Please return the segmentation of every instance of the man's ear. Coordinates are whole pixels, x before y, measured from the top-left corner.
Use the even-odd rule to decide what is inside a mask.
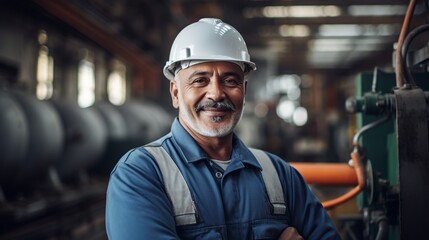
[[[178,109],[179,105],[178,96],[178,87],[176,82],[175,81],[177,80],[170,80],[170,93],[172,101],[172,104],[174,108]]]

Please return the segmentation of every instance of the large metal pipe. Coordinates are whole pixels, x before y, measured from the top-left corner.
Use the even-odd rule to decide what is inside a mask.
[[[293,162],[289,164],[296,169],[302,174],[305,180],[308,184],[322,185],[329,186],[351,186],[356,185],[358,181],[357,178],[356,173],[353,167],[346,163],[303,163]]]
[[[114,140],[122,139],[126,138],[128,134],[128,130],[126,122],[123,116],[117,108],[117,107],[107,102],[101,102],[92,107],[98,112],[104,121],[108,131],[107,133],[108,135],[108,139],[116,139]]]
[[[55,163],[61,155],[63,147],[63,140],[64,134],[63,129],[59,115],[51,105],[47,102],[38,100],[36,97],[22,91],[16,90],[10,91],[16,101],[23,109],[27,120],[29,132],[28,143],[28,147],[25,159],[23,163],[10,181],[23,186],[28,186],[34,184],[34,179],[42,177],[47,171],[49,166]]]
[[[28,149],[28,140],[29,132],[27,120],[24,111],[8,92],[4,91],[0,91],[0,168],[0,185],[6,184],[11,177],[17,172],[19,167],[22,165]]]
[[[159,106],[155,104],[148,101],[130,101],[118,107],[118,109],[124,118],[127,125],[128,131],[128,137],[133,138],[142,138],[146,141],[151,141],[156,139],[167,133],[170,129],[172,119],[174,118],[163,109]]]
[[[107,137],[107,129],[101,116],[93,109],[87,108],[85,109],[81,108],[72,102],[64,100],[53,100],[52,102],[59,113],[65,130],[65,142],[63,155],[56,165],[57,172],[62,179],[66,179],[76,176],[81,171],[85,171],[99,161],[105,148]]]

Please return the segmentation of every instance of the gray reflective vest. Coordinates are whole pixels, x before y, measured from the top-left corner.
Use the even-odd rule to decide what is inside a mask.
[[[177,226],[192,224],[197,223],[196,207],[193,200],[188,186],[183,176],[175,163],[163,147],[159,146],[143,146],[154,158],[158,165],[162,175],[166,192],[172,203],[175,215],[176,225]],[[273,214],[286,214],[286,203],[285,205],[283,190],[276,170],[271,160],[265,152],[257,149],[249,148],[258,161],[262,168],[262,176],[270,202],[273,205]]]

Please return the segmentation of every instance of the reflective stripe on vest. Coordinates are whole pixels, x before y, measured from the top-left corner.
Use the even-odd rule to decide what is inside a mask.
[[[286,206],[282,186],[277,172],[270,158],[264,151],[252,148],[249,148],[254,155],[258,161],[262,168],[262,175],[267,192],[269,198],[274,210],[274,214],[286,214]]]
[[[177,166],[163,147],[159,147],[145,146],[145,148],[148,152],[152,154],[158,165],[163,176],[164,184],[167,194],[171,201],[173,206],[176,223],[176,226],[195,224],[197,219],[195,205],[192,198],[189,188]]]
[[[195,224],[197,217],[196,208],[188,186],[177,166],[162,146],[143,146],[147,151],[152,154],[159,167],[162,174],[166,191],[173,205],[176,222],[176,226]],[[285,204],[283,191],[278,174],[271,160],[265,152],[261,150],[250,148],[262,168],[262,175],[269,199],[273,208],[273,214],[286,214],[286,204]]]

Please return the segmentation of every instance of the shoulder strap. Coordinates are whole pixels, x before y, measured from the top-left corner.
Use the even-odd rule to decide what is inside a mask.
[[[271,159],[269,157],[264,151],[252,148],[249,148],[256,158],[262,167],[262,175],[267,192],[271,203],[274,209],[274,214],[286,214],[286,205],[284,199],[284,195],[282,186],[277,172],[273,164]]]
[[[177,166],[163,147],[159,146],[143,146],[147,151],[152,154],[159,167],[162,174],[166,191],[172,203],[174,211],[176,223],[176,226],[184,225],[195,224],[197,218],[195,205],[192,198],[189,188]]]

